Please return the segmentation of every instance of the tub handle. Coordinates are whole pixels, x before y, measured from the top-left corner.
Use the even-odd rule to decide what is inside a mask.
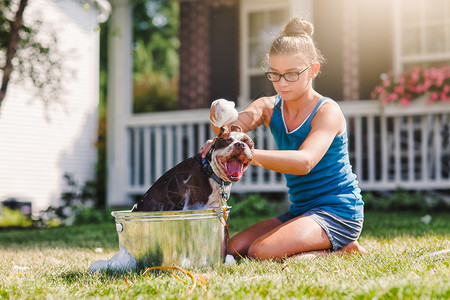
[[[119,223],[116,223],[116,230],[119,234],[120,233],[123,231],[123,224]]]

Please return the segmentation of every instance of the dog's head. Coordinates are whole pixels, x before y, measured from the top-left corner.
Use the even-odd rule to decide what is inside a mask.
[[[254,144],[251,138],[243,132],[240,126],[232,125],[230,130],[226,127],[221,127],[220,132],[213,146],[213,150],[211,156],[211,166],[215,174],[223,180],[226,181],[236,182],[240,180],[243,174],[250,164],[253,158],[253,154]]]

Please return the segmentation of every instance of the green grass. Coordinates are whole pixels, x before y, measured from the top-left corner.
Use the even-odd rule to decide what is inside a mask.
[[[450,248],[450,214],[431,214],[433,220],[427,225],[419,220],[425,213],[382,213],[368,212],[360,242],[369,252],[363,255],[328,256],[310,260],[291,258],[281,262],[244,260],[235,265],[219,265],[214,268],[190,269],[197,277],[200,273],[208,280],[206,287],[212,299],[296,299],[300,298],[343,299],[450,299],[450,254],[431,256],[425,255],[436,251]],[[109,258],[118,251],[118,241],[113,222],[107,224],[36,230],[0,232],[0,298],[25,299],[69,299],[80,298],[113,299],[179,299],[189,290],[189,286],[175,279],[167,272],[152,274],[147,279],[141,274],[89,274],[88,267],[96,260]],[[258,219],[231,219],[231,231],[237,231]],[[189,297],[205,299],[209,295],[198,286]],[[29,267],[24,271],[14,266]],[[103,249],[103,254],[95,251],[99,247]],[[284,269],[286,263],[290,266]]]

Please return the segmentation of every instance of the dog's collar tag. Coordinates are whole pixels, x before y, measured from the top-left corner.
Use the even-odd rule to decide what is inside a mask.
[[[223,180],[214,173],[211,167],[209,162],[204,158],[202,158],[201,161],[203,169],[207,176],[208,176],[214,180],[220,185],[222,185],[226,186],[231,185],[232,182],[227,182]]]
[[[229,198],[228,194],[226,193],[224,188],[225,188],[224,184],[223,184],[219,186],[219,193],[222,204],[222,208],[226,208],[227,206],[227,202]],[[225,211],[224,209],[224,213],[225,215]]]

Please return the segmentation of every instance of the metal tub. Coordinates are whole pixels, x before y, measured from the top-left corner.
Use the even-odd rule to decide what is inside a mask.
[[[141,270],[154,266],[178,266],[183,268],[212,266],[219,263],[223,263],[226,255],[226,237],[225,224],[227,217],[223,217],[223,209],[209,209],[207,210],[177,211],[145,212],[116,211],[111,213],[115,220],[120,246],[125,248],[127,252],[133,256],[136,261],[136,270]],[[226,214],[228,215],[229,207]]]

